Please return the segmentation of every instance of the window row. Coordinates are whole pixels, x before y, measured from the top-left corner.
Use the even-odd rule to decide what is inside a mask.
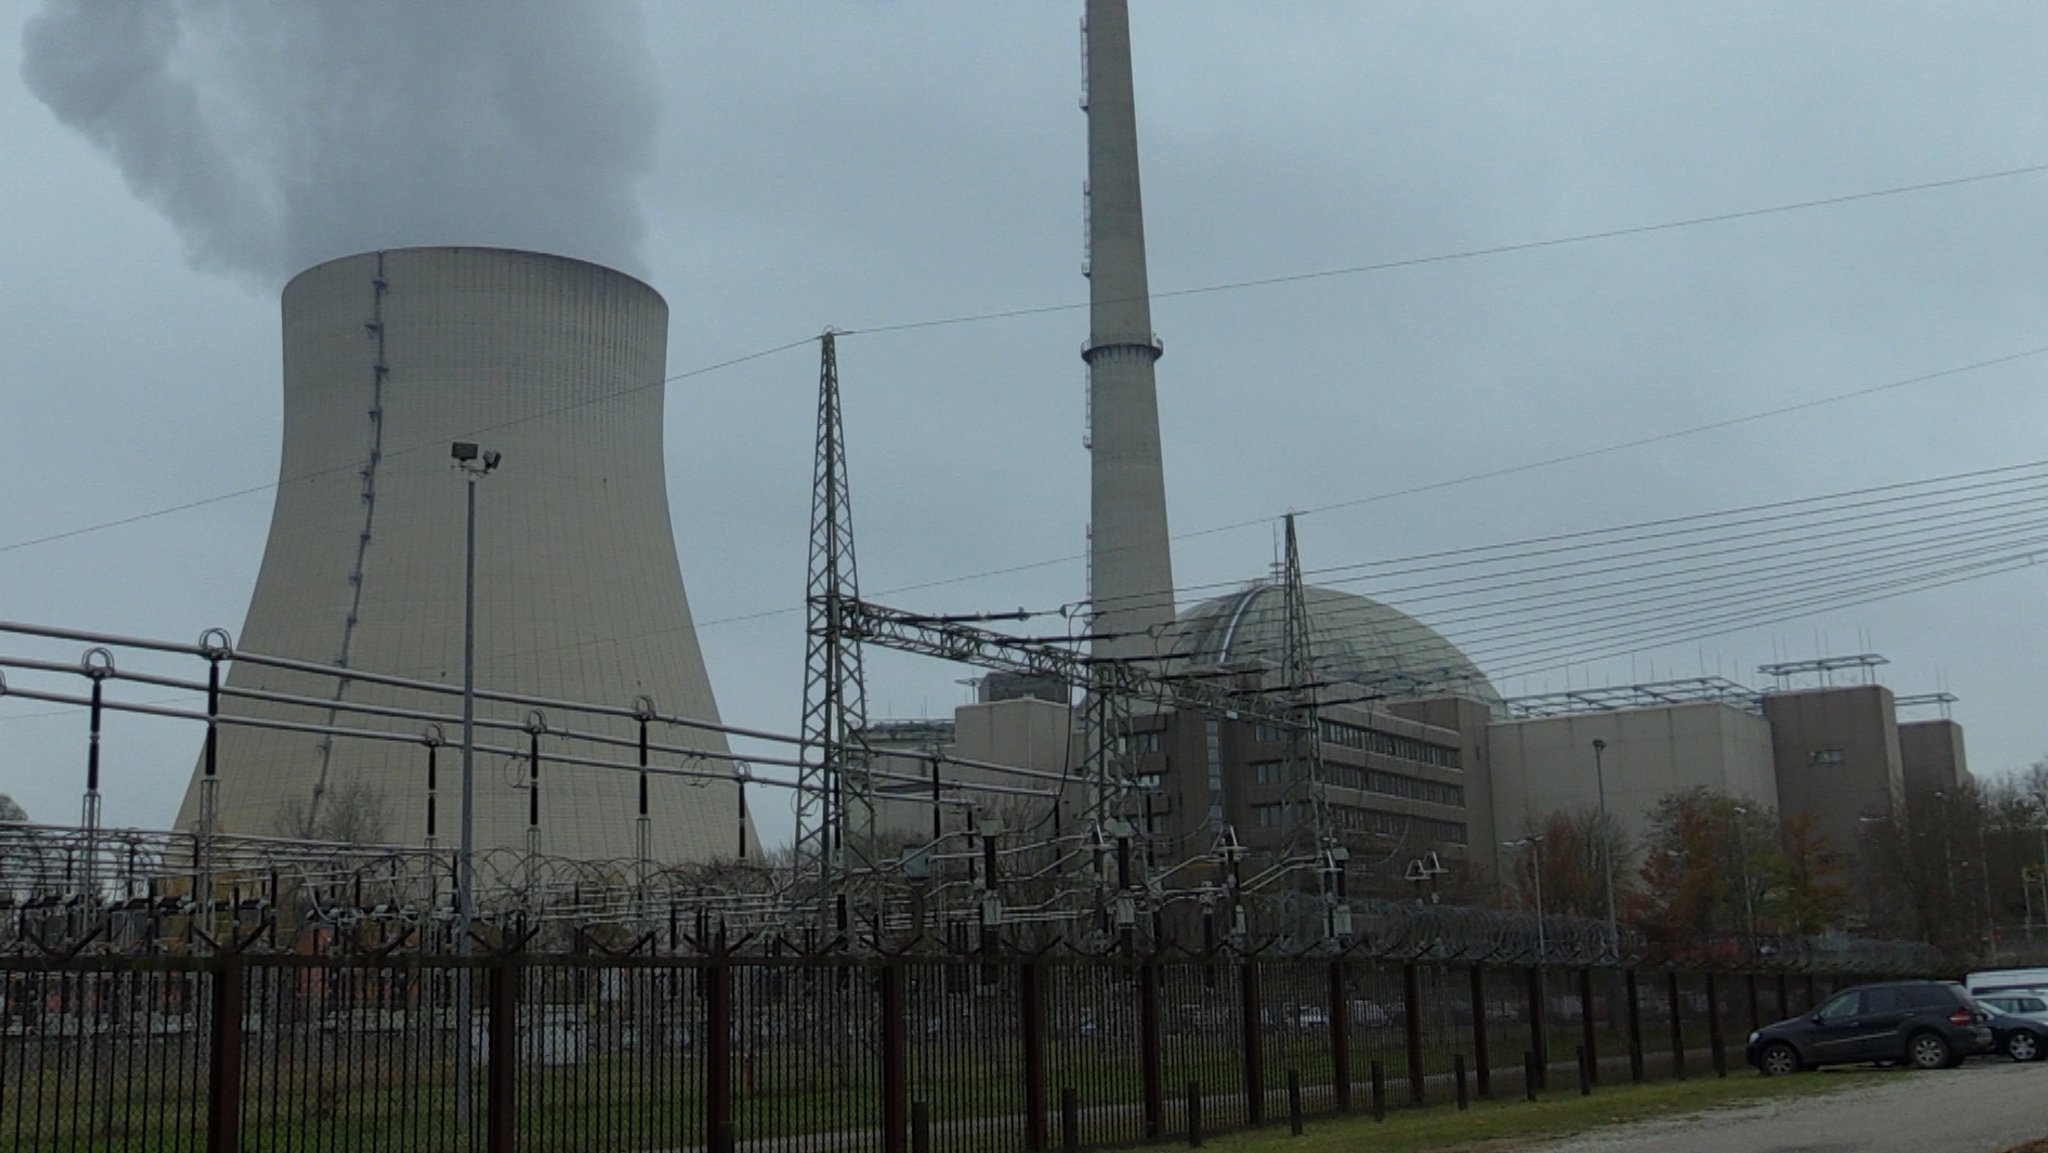
[[[1325,762],[1323,766],[1323,777],[1327,785],[1436,804],[1464,807],[1464,788],[1460,785],[1433,781],[1401,774]],[[1259,784],[1284,785],[1292,783],[1289,766],[1285,761],[1269,760],[1250,763],[1248,767]]]
[[[1341,830],[1376,834],[1409,842],[1418,846],[1431,843],[1463,845],[1469,843],[1466,823],[1399,814],[1373,809],[1337,805],[1330,808],[1332,822]],[[1251,812],[1254,824],[1262,828],[1288,828],[1294,823],[1288,802],[1252,805]]]
[[[1340,746],[1435,766],[1455,769],[1460,767],[1460,750],[1455,747],[1439,745],[1409,737],[1329,720],[1321,720],[1320,734],[1323,741]],[[1260,724],[1255,727],[1254,738],[1263,743],[1284,743],[1288,738],[1288,732],[1279,726]]]
[[[1411,844],[1436,843],[1464,845],[1469,842],[1466,823],[1441,820],[1349,806],[1331,806],[1332,821],[1341,829],[1367,832],[1404,840]]]

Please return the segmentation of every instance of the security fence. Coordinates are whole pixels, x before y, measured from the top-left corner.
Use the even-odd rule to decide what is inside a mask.
[[[1660,968],[1568,968],[1359,957],[1165,953],[1152,956],[770,954],[713,948],[697,955],[284,955],[0,957],[0,1150],[750,1150],[762,1153],[1004,1153],[1139,1144],[1305,1115],[1356,1112],[1727,1071],[1752,1026],[1802,1012],[1834,989],[1871,974]]]

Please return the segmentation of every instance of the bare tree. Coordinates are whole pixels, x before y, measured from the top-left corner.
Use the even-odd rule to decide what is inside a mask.
[[[1543,839],[1537,852],[1522,854],[1520,859],[1503,862],[1511,877],[1512,901],[1518,908],[1533,908],[1534,862],[1541,858],[1543,895],[1547,914],[1604,921],[1606,914],[1606,883],[1601,852],[1603,840],[1613,863],[1617,905],[1627,904],[1632,894],[1632,864],[1637,854],[1611,813],[1604,823],[1597,809],[1587,808],[1572,812],[1557,810],[1544,819],[1536,831]]]
[[[387,824],[385,798],[383,792],[365,781],[349,781],[322,799],[322,803],[315,807],[297,797],[280,804],[273,819],[278,834],[297,838],[344,844],[375,844],[384,842]]]
[[[25,809],[8,794],[0,794],[0,822],[13,823],[25,823],[29,822],[29,816]]]

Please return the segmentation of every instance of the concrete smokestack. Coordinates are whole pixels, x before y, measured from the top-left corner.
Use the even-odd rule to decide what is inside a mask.
[[[1125,0],[1087,0],[1085,29],[1088,136],[1088,217],[1091,333],[1083,355],[1089,367],[1091,477],[1091,586],[1097,631],[1127,635],[1094,644],[1098,656],[1137,657],[1153,655],[1159,647],[1147,632],[1161,633],[1174,619],[1173,583],[1154,366],[1162,350],[1151,326],[1127,7]]]
[[[238,648],[332,666],[344,679],[236,662],[227,687],[456,714],[457,700],[345,678],[352,671],[462,684],[465,482],[449,462],[451,441],[474,441],[503,455],[503,466],[477,482],[477,689],[629,708],[644,695],[664,714],[716,721],[717,711],[694,631],[671,528],[662,445],[667,308],[659,293],[632,277],[579,260],[503,249],[441,247],[376,251],[316,265],[283,290],[284,435],[280,482],[266,551]],[[227,726],[218,743],[218,827],[223,832],[313,834],[418,845],[425,838],[425,750],[421,745]],[[635,749],[563,738],[559,730],[635,739],[634,720],[550,713],[541,769],[540,851],[553,856],[590,859],[634,856],[639,802],[636,772],[545,763],[553,754],[632,762]],[[669,863],[733,855],[753,838],[738,812],[737,783],[652,776],[649,783],[649,860]],[[528,816],[525,766],[499,754],[477,756],[475,829],[478,851],[524,847]],[[421,722],[230,697],[224,712],[299,722],[421,732]],[[456,844],[460,756],[444,747],[439,758],[437,843]],[[652,740],[714,754],[695,766],[731,771],[719,734],[657,727]],[[525,748],[527,734],[479,726],[478,745]],[[479,702],[478,721],[524,722],[528,709]],[[179,816],[182,828],[198,821],[198,775]]]

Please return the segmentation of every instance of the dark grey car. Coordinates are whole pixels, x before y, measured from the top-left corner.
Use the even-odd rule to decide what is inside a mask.
[[[1749,1037],[1747,1061],[1766,1075],[1779,1075],[1824,1065],[1864,1062],[1899,1062],[1926,1069],[1949,1067],[1994,1045],[1988,1016],[1958,983],[1931,981],[1908,981],[1858,986],[1838,992],[1810,1014],[1760,1028]]]

